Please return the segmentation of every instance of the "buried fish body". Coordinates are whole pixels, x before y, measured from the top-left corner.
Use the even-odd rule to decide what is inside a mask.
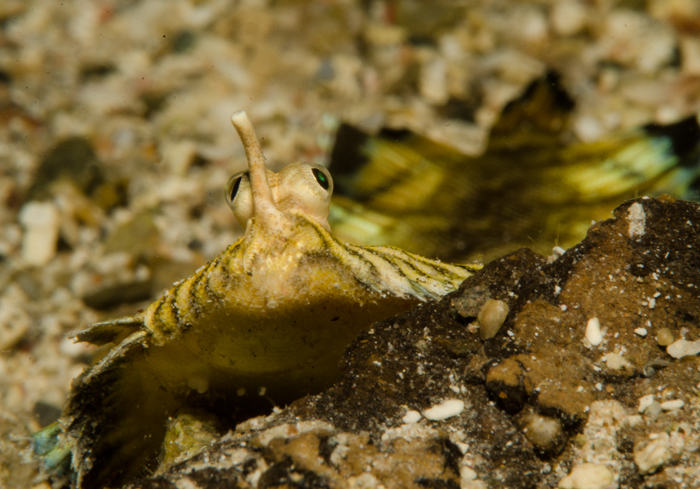
[[[624,201],[641,195],[658,196],[666,193],[678,198],[700,201],[700,126],[697,113],[667,125],[651,124],[634,129],[609,133],[594,142],[574,142],[574,102],[565,91],[558,74],[550,72],[545,76],[532,82],[520,97],[508,103],[491,129],[484,152],[477,156],[468,156],[448,144],[405,129],[385,128],[373,136],[347,124],[340,125],[329,164],[334,173],[336,188],[329,218],[335,234],[341,239],[363,246],[378,244],[397,246],[408,251],[453,262],[462,262],[480,254],[486,262],[523,247],[532,247],[541,254],[548,254],[554,245],[569,249],[585,237],[591,222],[609,218],[612,211]]]
[[[60,454],[71,454],[75,487],[117,486],[154,471],[163,459],[168,420],[194,412],[215,415],[222,427],[229,428],[249,416],[267,412],[274,403],[283,404],[326,387],[335,379],[342,351],[359,333],[375,322],[456,289],[463,280],[479,269],[480,265],[450,265],[418,256],[390,246],[364,247],[345,244],[329,232],[328,215],[333,184],[330,174],[322,167],[297,162],[276,173],[266,169],[259,142],[245,113],[239,110],[231,119],[244,145],[249,169],[229,179],[226,197],[238,221],[245,227],[245,234],[214,260],[174,287],[144,311],[134,316],[96,324],[74,338],[97,345],[116,344],[103,359],[76,379],[60,423],[63,430]]]

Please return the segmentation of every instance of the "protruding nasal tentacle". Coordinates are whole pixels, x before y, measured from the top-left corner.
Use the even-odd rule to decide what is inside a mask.
[[[252,124],[244,110],[238,110],[231,117],[232,123],[240,137],[245,151],[249,169],[249,175],[252,189],[252,193],[254,216],[262,217],[265,215],[275,213],[276,208],[267,177],[267,173],[264,157],[260,143],[256,135]]]

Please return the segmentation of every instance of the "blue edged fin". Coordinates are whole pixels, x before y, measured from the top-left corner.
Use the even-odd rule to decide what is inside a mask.
[[[55,479],[69,474],[70,470],[72,455],[70,444],[63,439],[63,431],[58,422],[54,423],[37,432],[32,435],[32,452],[43,461],[43,467],[46,472]]]

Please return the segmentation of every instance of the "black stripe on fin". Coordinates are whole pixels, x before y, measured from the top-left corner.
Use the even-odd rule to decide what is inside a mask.
[[[675,155],[679,158],[679,166],[689,167],[693,167],[697,166],[700,159],[700,127],[698,123],[697,117],[693,115],[675,123],[663,125],[653,123],[644,126],[644,130],[653,137],[667,137],[671,141]]]
[[[337,131],[335,141],[330,158],[329,167],[333,173],[334,180],[339,183],[343,181],[345,177],[350,177],[355,174],[367,163],[369,159],[362,149],[369,137],[367,134],[343,122]]]

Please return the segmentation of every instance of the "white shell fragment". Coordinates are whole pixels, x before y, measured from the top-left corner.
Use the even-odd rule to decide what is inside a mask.
[[[645,232],[645,223],[646,215],[643,206],[639,203],[635,201],[628,209],[628,216],[627,218],[629,222],[628,232],[630,237],[634,239],[643,236]]]
[[[648,442],[640,442],[634,448],[634,460],[641,474],[653,472],[671,459],[670,442],[670,438],[668,434],[664,432],[659,434],[655,440]]]
[[[554,449],[561,441],[563,434],[563,428],[559,419],[533,413],[525,418],[525,422],[523,429],[526,438],[534,445],[541,450],[546,451]]]
[[[587,324],[585,335],[586,339],[590,342],[591,345],[596,346],[600,345],[603,341],[603,337],[600,326],[600,322],[598,318],[590,318]]]
[[[671,411],[679,409],[683,407],[684,405],[684,401],[679,399],[674,400],[666,401],[660,404],[662,410],[667,411]]]
[[[421,415],[418,411],[412,410],[408,410],[404,416],[403,415],[402,422],[405,424],[412,424],[416,423],[420,420],[422,416]]]
[[[479,325],[480,338],[484,340],[492,338],[496,335],[504,323],[509,312],[509,306],[505,301],[490,299],[485,302],[480,311],[477,318]]]
[[[700,351],[700,340],[696,341],[688,341],[684,339],[679,339],[667,347],[667,353],[674,358],[678,359],[686,356],[690,356],[697,355]]]
[[[467,466],[462,466],[460,469],[460,476],[463,481],[472,481],[477,479],[478,474],[471,468]]]
[[[435,421],[442,420],[461,414],[465,406],[463,401],[456,399],[448,399],[439,404],[432,407],[424,411],[423,415],[429,420]]]
[[[644,396],[639,399],[639,404],[638,411],[639,413],[643,413],[654,401],[654,397],[653,393],[648,395]]]
[[[607,487],[613,482],[613,473],[604,465],[589,463],[584,463],[574,467],[569,475],[560,480],[558,487],[560,489],[602,489]]]
[[[41,202],[31,201],[24,205],[19,214],[19,219],[25,230],[22,241],[21,254],[22,259],[27,265],[42,266],[47,264],[56,256],[60,217],[56,206],[50,202]]]
[[[634,366],[626,359],[618,353],[608,353],[601,358],[602,361],[605,362],[607,368],[613,371],[623,371],[631,373],[634,371]]]

